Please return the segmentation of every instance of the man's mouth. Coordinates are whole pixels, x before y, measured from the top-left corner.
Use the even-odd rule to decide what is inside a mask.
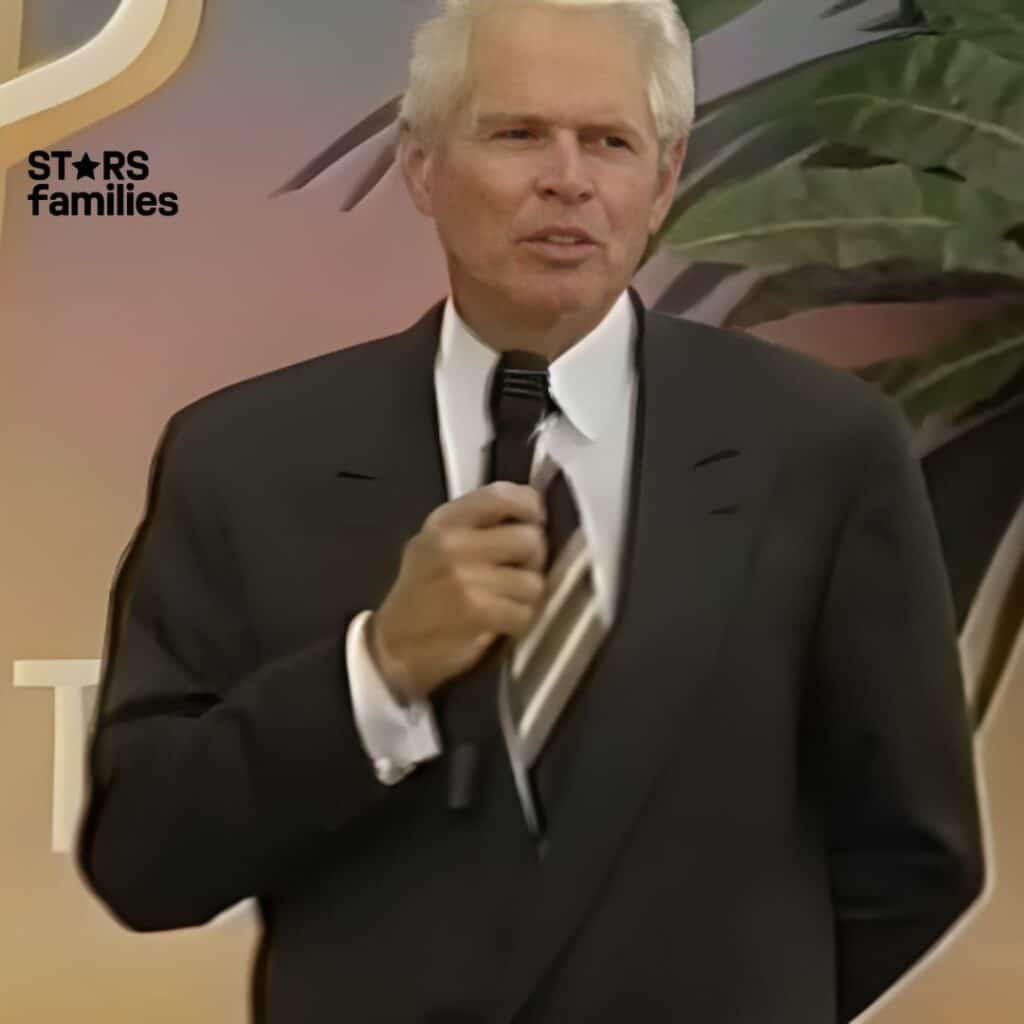
[[[551,226],[550,228],[539,231],[525,239],[528,242],[539,243],[569,247],[593,245],[594,241],[588,233],[581,229],[559,226]]]
[[[529,241],[538,241],[551,244],[570,245],[590,244],[584,239],[567,236],[549,235],[531,239]]]

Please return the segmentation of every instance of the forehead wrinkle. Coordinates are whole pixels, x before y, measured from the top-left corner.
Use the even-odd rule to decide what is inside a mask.
[[[521,111],[490,111],[482,113],[476,111],[475,120],[477,127],[483,124],[501,123],[508,121],[525,121],[540,124],[545,126],[567,124],[582,127],[618,128],[640,133],[639,128],[632,121],[616,117],[590,116],[573,118],[551,117],[533,112]]]
[[[645,139],[644,129],[628,118],[613,116],[587,115],[575,117],[553,117],[534,112],[525,111],[481,110],[477,101],[472,106],[470,113],[471,130],[477,132],[487,127],[513,123],[523,123],[539,125],[545,127],[566,125],[573,128],[585,130],[596,129],[621,132],[632,135],[639,139]]]

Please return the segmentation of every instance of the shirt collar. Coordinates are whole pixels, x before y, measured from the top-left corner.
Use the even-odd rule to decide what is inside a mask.
[[[596,327],[554,360],[549,366],[549,384],[553,397],[570,423],[592,442],[599,436],[627,389],[632,368],[632,349],[636,333],[636,314],[625,290]],[[490,379],[501,354],[483,342],[462,320],[450,295],[444,306],[436,368],[438,379],[448,393],[457,399],[462,415],[467,418],[466,429],[490,440],[493,436],[489,407]]]

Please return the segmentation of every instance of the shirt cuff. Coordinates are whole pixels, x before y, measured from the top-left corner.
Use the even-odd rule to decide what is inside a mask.
[[[377,668],[369,649],[366,625],[373,610],[364,610],[350,621],[346,637],[346,662],[355,721],[364,749],[373,763],[379,781],[388,785],[396,783],[410,773],[418,762],[430,759],[441,753],[441,744],[430,700],[413,700],[403,707],[392,694]]]

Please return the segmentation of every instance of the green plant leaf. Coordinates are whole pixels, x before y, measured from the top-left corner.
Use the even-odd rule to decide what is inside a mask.
[[[870,0],[840,0],[822,13],[819,17],[827,19],[864,5],[866,3],[870,2]]]
[[[782,160],[801,156],[829,142],[822,134],[813,111],[806,102],[836,68],[869,63],[888,54],[906,54],[907,41],[903,39],[876,41],[813,60],[700,106],[689,141],[678,193],[658,235],[659,242],[679,216],[709,191],[731,181],[742,180],[776,165]]]
[[[899,0],[899,6],[897,11],[877,19],[865,25],[860,26],[862,31],[883,31],[896,28],[904,28],[920,26],[926,24],[924,16],[918,7],[916,0]],[[819,16],[824,19],[830,18],[857,8],[869,0],[841,0]]]
[[[932,27],[941,32],[957,30],[978,31],[996,31],[1024,34],[1024,2],[1020,0],[915,0]]]
[[[688,154],[679,183],[680,192],[674,200],[658,236],[658,241],[668,232],[674,222],[705,195],[726,183],[747,180],[788,160],[805,160],[827,144],[811,116],[779,119],[747,132],[733,144],[724,146],[705,160],[700,152],[692,161]]]
[[[968,325],[960,335],[923,356],[877,363],[858,371],[859,376],[874,383],[899,403],[910,420],[916,425],[931,413],[958,416],[975,405],[992,397],[1024,369],[1024,304],[1005,308],[991,318]]]
[[[921,168],[946,166],[969,180],[1011,198],[1024,198],[1024,67],[961,38],[919,37],[877,54],[875,59],[837,69],[820,82],[809,102],[823,137],[862,146]]]
[[[783,318],[808,310],[843,305],[870,303],[921,303],[950,298],[979,298],[1002,294],[1018,293],[1024,303],[1024,280],[1014,277],[966,272],[947,272],[901,260],[883,260],[845,269],[823,264],[808,264],[766,277],[757,283],[727,317],[724,325],[741,329]]]
[[[1024,276],[1024,251],[1001,237],[1023,212],[995,194],[896,164],[854,171],[839,169],[804,169],[789,163],[745,181],[711,192],[682,215],[663,238],[683,258],[755,265],[795,265],[818,262],[846,268],[883,259],[903,259],[945,270],[961,269]]]
[[[675,0],[675,4],[694,39],[707,34],[722,25],[740,16],[760,4],[763,0]]]
[[[699,106],[688,146],[686,168],[687,172],[698,171],[726,147],[743,142],[750,133],[755,137],[771,125],[785,121],[797,111],[809,110],[807,100],[834,71],[849,66],[870,63],[891,51],[896,54],[905,53],[906,39],[888,39],[869,43],[835,54],[825,55],[753,83]]]
[[[783,160],[808,154],[823,144],[839,142],[871,150],[884,159],[901,160],[926,169],[948,163],[956,172],[1013,198],[1024,195],[1024,105],[1014,99],[1024,94],[1024,67],[971,42],[918,35],[873,43],[814,61],[701,108],[692,133],[677,196],[662,227],[659,240],[688,208],[715,187],[748,177]],[[956,75],[969,79],[961,85],[967,100],[958,93]],[[947,63],[958,51],[961,55],[953,68]]]
[[[901,26],[922,23],[924,19],[916,0],[899,0],[899,10],[893,16]],[[840,0],[820,15],[821,19],[827,19],[862,6],[871,0]]]
[[[1024,34],[1018,34],[999,31],[969,31],[963,32],[948,33],[945,38],[959,38],[990,51],[1007,60],[1024,63]]]

